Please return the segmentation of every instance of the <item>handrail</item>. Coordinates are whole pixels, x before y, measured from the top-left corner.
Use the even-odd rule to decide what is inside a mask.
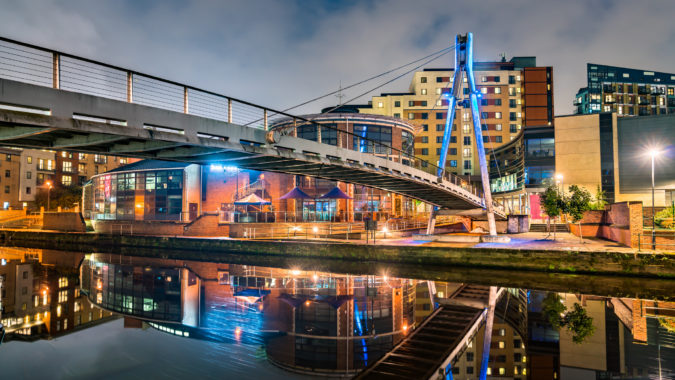
[[[33,70],[37,67],[44,69],[51,69],[51,77],[54,88],[61,88],[62,83],[75,88],[69,91],[84,93],[81,81],[88,84],[87,88],[101,96],[101,91],[109,97],[113,94],[129,103],[135,103],[134,98],[138,97],[142,102],[150,102],[159,108],[166,108],[170,104],[172,110],[176,110],[182,107],[183,113],[197,115],[190,111],[191,90],[227,101],[227,122],[233,123],[232,102],[257,109],[262,114],[254,116],[255,120],[247,125],[263,120],[263,130],[269,130],[269,116],[285,116],[304,125],[308,124],[337,131],[343,134],[357,138],[361,141],[367,141],[368,145],[385,147],[386,159],[389,159],[389,152],[395,152],[401,162],[404,157],[411,162],[410,166],[448,181],[461,187],[466,183],[469,187],[468,191],[480,197],[478,189],[468,181],[428,161],[390,145],[340,129],[329,124],[322,124],[310,119],[281,111],[215,92],[119,66],[64,52],[0,36],[0,41],[11,44],[52,54],[51,62],[33,57],[9,53],[0,50],[0,52],[31,60],[32,62],[4,57],[8,61],[26,65],[25,69]],[[122,79],[123,74],[118,79],[119,88],[114,86],[109,80],[102,84],[103,88],[92,86],[92,81],[84,78],[101,79],[82,72],[86,72],[105,77],[109,77],[95,71],[88,71],[83,69],[97,69],[85,65],[77,72],[63,70],[61,61],[63,57],[109,69],[115,70],[126,74],[126,80]],[[226,112],[218,107],[224,104],[207,104],[210,100],[194,94],[195,109],[203,108],[201,112]],[[178,87],[179,89],[161,88],[148,81],[138,82],[139,89],[134,85],[140,78],[158,82],[157,85],[165,84]],[[243,117],[251,117],[251,111],[240,110]],[[76,81],[63,83],[64,78]],[[8,75],[12,78],[22,80],[15,75]],[[18,71],[22,75],[35,75]],[[121,94],[126,90],[126,100]],[[11,50],[12,46],[0,46]],[[31,52],[24,51],[24,53],[35,54]]]

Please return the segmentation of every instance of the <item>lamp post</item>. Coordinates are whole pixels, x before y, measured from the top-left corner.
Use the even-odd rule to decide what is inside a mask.
[[[48,192],[48,199],[47,210],[49,213],[50,209],[50,191],[52,187],[52,182],[50,181],[46,181],[45,184],[47,186]]]
[[[657,150],[652,148],[649,152],[651,159],[651,170],[652,192],[652,250],[656,250],[655,227],[655,157],[661,153]]]
[[[560,182],[561,186],[561,193],[564,198],[564,185],[563,178],[564,178],[562,174],[558,173],[557,175],[556,173],[556,179]]]

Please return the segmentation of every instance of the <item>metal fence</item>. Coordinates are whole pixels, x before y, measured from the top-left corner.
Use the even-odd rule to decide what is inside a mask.
[[[638,251],[645,250],[658,250],[675,251],[675,231],[671,232],[659,231],[653,234],[653,236],[651,232],[647,233],[638,233]]]
[[[388,144],[362,137],[347,131],[343,131],[332,125],[320,124],[312,120],[258,105],[225,95],[113,65],[6,38],[0,37],[0,78],[23,82],[160,108],[266,130],[274,123],[289,118],[293,120],[293,125],[311,124],[321,128],[336,129],[339,139],[344,137],[358,139],[360,145],[367,146],[369,150],[388,160],[399,162],[444,179],[481,198],[483,192],[472,183],[408,152],[394,148]],[[502,206],[495,201],[496,208],[503,210]]]

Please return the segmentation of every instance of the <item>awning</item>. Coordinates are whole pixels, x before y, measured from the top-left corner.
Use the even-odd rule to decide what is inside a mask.
[[[271,202],[261,198],[254,193],[251,194],[239,200],[234,202],[235,205],[267,205],[271,204]]]
[[[331,190],[327,193],[321,196],[320,199],[354,199],[348,195],[336,186]]]
[[[279,199],[283,200],[290,199],[312,199],[312,197],[307,194],[299,188],[298,187],[294,187],[293,189],[286,194],[280,197]]]

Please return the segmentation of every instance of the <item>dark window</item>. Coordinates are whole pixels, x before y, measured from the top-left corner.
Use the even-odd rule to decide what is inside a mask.
[[[436,82],[438,83],[442,83],[443,81],[442,79],[444,78],[440,77],[436,77]]]
[[[483,131],[487,131],[488,129],[488,124],[482,124],[481,126],[481,130]]]
[[[428,148],[422,148],[421,150],[421,154],[424,155],[428,155]]]
[[[424,119],[428,119],[428,113],[421,113],[421,118]]]
[[[428,143],[428,136],[422,136],[421,139],[421,143]]]
[[[516,124],[510,124],[510,133],[517,133],[517,128]]]
[[[421,101],[421,105],[424,107],[428,106],[427,105],[427,101]]]
[[[443,139],[443,136],[436,136],[436,143],[442,143]]]
[[[444,116],[442,112],[437,112],[436,115],[436,119],[443,119],[444,117]]]
[[[436,131],[444,131],[445,127],[443,124],[436,124]]]
[[[423,127],[423,131],[428,131],[428,124],[423,124],[422,127]]]
[[[466,95],[470,94],[469,93],[469,88],[464,88],[463,90],[463,94]]]
[[[450,139],[450,143],[457,143],[457,137],[455,136],[451,136]]]
[[[471,161],[469,160],[464,160],[464,169],[471,169]]]
[[[498,143],[502,143],[502,136],[496,136],[495,138],[495,142]]]
[[[410,100],[408,103],[409,107],[413,107],[414,105],[414,101]]]
[[[501,106],[502,104],[502,100],[500,99],[495,99],[494,101],[494,105],[497,106]]]
[[[486,99],[481,99],[481,106],[487,106],[488,104],[488,100]]]
[[[494,78],[494,82],[500,82],[500,76],[495,76]]]
[[[474,353],[472,352],[467,352],[466,361],[473,361],[474,359]]]
[[[457,160],[450,160],[449,163],[450,163],[450,167],[457,167]]]
[[[11,154],[7,154],[6,157],[6,161],[11,161]]]
[[[31,187],[26,187],[26,194],[31,194]]]
[[[11,178],[11,171],[9,170],[5,170],[5,177],[9,178],[10,176]]]
[[[463,139],[463,145],[468,146],[472,145],[471,144],[471,137],[469,136],[465,136]]]
[[[511,121],[515,121],[517,120],[516,113],[514,112],[510,112],[509,115],[509,120]]]
[[[466,369],[466,373],[469,374],[473,374],[474,372],[474,367],[472,366],[467,366]]]
[[[395,113],[392,115],[396,118],[400,118],[401,116],[401,114],[399,113]]]
[[[488,112],[481,112],[481,118],[483,119],[487,119],[488,117]]]
[[[421,77],[420,80],[421,83],[427,83],[427,77]]]
[[[436,155],[440,155],[441,148],[436,148]]]
[[[450,148],[449,150],[449,154],[452,155],[457,155],[457,148]]]
[[[514,348],[521,348],[521,340],[519,339],[515,339],[514,338],[513,343]],[[520,361],[520,359],[518,359],[515,361]],[[519,355],[521,354],[517,354],[515,355]],[[520,358],[520,356],[518,357]]]
[[[8,194],[10,193],[10,186],[5,186],[5,193]]]
[[[401,106],[401,102],[399,101],[395,101],[394,104],[395,107],[399,107]]]
[[[27,171],[26,174],[26,179],[31,179],[32,177],[32,173],[31,171]]]
[[[508,83],[511,84],[515,84],[515,76],[513,75],[509,75],[509,79]]]
[[[509,107],[511,108],[515,108],[516,106],[516,100],[514,99],[509,99]]]
[[[484,143],[488,143],[490,142],[489,140],[489,136],[483,136],[483,141]]]
[[[362,152],[373,153],[374,148],[376,153],[382,154],[387,153],[389,149],[386,145],[390,146],[392,142],[392,128],[387,126],[363,125],[354,125],[354,134],[357,135],[353,137],[353,149]],[[373,140],[383,144],[374,144],[369,141],[363,139]]]

